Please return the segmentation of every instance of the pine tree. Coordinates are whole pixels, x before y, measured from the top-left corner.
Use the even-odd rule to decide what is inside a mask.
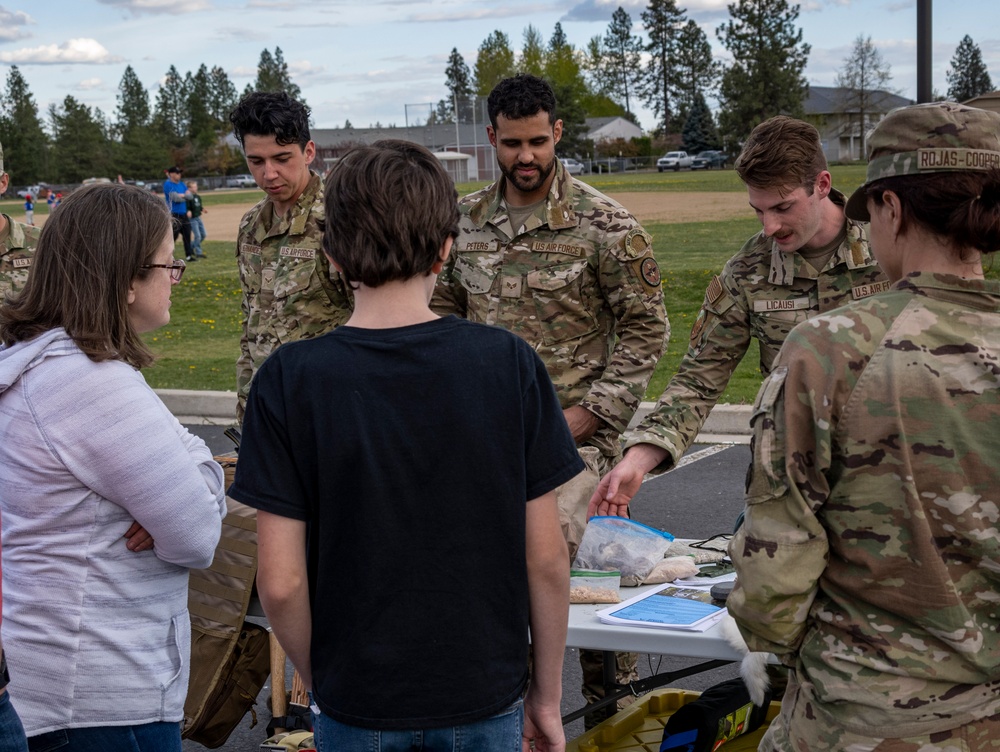
[[[446,87],[449,92],[448,97],[439,101],[435,115],[435,122],[455,122],[455,108],[456,102],[458,109],[458,122],[467,123],[472,121],[473,93],[471,72],[457,48],[453,48],[450,54],[445,72],[446,76]]]
[[[0,95],[0,141],[4,148],[4,170],[10,175],[11,181],[17,184],[34,184],[51,177],[51,171],[45,170],[48,148],[48,139],[45,133],[36,103],[27,83],[17,66],[11,66],[7,77],[5,90]]]
[[[508,36],[497,29],[479,46],[476,61],[474,65],[475,87],[476,94],[487,97],[498,82],[513,75],[515,71],[515,56],[510,44]]]
[[[301,90],[292,80],[280,47],[276,47],[273,55],[265,48],[262,52],[258,64],[257,77],[252,87],[252,91],[263,92],[284,92],[294,99],[305,104]]]
[[[208,109],[210,114],[217,124],[217,130],[221,136],[230,128],[229,115],[237,103],[238,99],[238,93],[224,69],[215,65],[211,70],[209,76],[210,81]]]
[[[993,85],[989,74],[983,61],[980,49],[973,41],[970,36],[966,34],[960,42],[952,59],[951,66],[946,75],[949,86],[947,96],[950,101],[963,102],[989,92],[993,90]]]
[[[118,139],[114,152],[115,172],[130,177],[147,177],[161,174],[169,158],[167,150],[152,125],[149,96],[147,91],[132,68],[128,65],[119,85],[114,132]]]
[[[112,171],[109,149],[109,128],[100,109],[92,110],[71,96],[66,96],[61,106],[51,105],[49,112],[53,137],[52,148],[52,161],[57,167],[56,179],[61,182],[80,182],[86,178],[108,176]]]
[[[677,55],[677,34],[684,24],[685,11],[677,7],[676,0],[650,0],[648,7],[642,14],[644,26],[649,40],[645,48],[650,56],[650,61],[642,80],[642,92],[643,100],[654,112],[658,119],[658,126],[665,135],[670,131],[672,111],[677,108],[671,106],[671,99],[676,87],[677,73],[675,63]]]
[[[712,115],[703,95],[698,92],[692,105],[688,116],[684,124],[682,133],[683,145],[689,154],[696,154],[703,151],[717,148],[719,143],[717,131]]]
[[[624,106],[627,113],[632,113],[632,99],[642,77],[642,71],[640,67],[642,44],[640,39],[633,34],[631,17],[620,5],[613,14],[611,23],[603,39],[603,46],[606,59],[606,69],[610,80],[612,96],[624,101]]]
[[[693,20],[689,20],[678,33],[675,48],[674,70],[675,74],[675,103],[678,122],[685,122],[699,95],[712,94],[717,90],[723,67],[713,58],[711,45],[703,29]]]
[[[739,0],[728,5],[731,19],[717,28],[717,36],[733,57],[733,63],[723,72],[719,93],[722,104],[720,115],[720,129],[724,137],[735,143],[741,142],[755,126],[764,120],[778,114],[801,116],[808,85],[803,73],[811,47],[802,42],[802,30],[794,26],[799,14],[799,5],[791,5],[785,0]]]
[[[171,65],[159,90],[154,108],[153,121],[156,128],[167,141],[170,147],[176,148],[182,145],[187,129],[187,92],[184,80],[174,65]]]
[[[860,154],[866,154],[866,139],[872,113],[886,109],[883,105],[888,93],[884,89],[891,78],[890,65],[886,63],[869,36],[860,35],[854,40],[852,51],[844,61],[844,66],[837,74],[836,85],[839,89],[839,108],[850,118],[857,114],[860,132]]]

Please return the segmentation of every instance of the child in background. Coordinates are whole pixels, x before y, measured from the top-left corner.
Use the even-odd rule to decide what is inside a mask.
[[[191,243],[194,256],[200,259],[206,258],[200,243],[207,237],[207,235],[201,215],[208,212],[203,206],[198,190],[197,180],[185,182],[190,195],[187,199],[187,211],[190,222],[192,238]]]
[[[33,211],[34,207],[33,198],[30,193],[25,196],[25,224],[32,226],[34,225],[33,216]]]

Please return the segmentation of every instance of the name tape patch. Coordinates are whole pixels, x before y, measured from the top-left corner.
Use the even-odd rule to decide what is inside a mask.
[[[918,170],[938,171],[951,169],[960,170],[987,170],[993,168],[1000,167],[1000,152],[985,150],[950,148],[926,148],[917,150],[917,164]]]
[[[784,311],[810,309],[810,301],[808,297],[802,298],[779,300],[755,300],[753,307],[755,312],[761,312]]]

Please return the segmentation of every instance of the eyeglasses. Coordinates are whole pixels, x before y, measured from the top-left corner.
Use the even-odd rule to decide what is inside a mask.
[[[180,281],[186,268],[186,262],[182,259],[177,259],[171,264],[154,264],[142,265],[139,267],[143,269],[162,268],[169,269],[171,278],[175,283]]]

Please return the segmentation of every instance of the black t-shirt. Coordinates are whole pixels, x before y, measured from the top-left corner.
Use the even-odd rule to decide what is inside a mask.
[[[340,722],[367,728],[400,729],[439,727],[467,723],[494,715],[518,698],[527,682],[528,600],[525,544],[526,502],[549,492],[584,469],[543,364],[526,342],[504,330],[451,317],[406,327],[376,331],[344,326],[318,338],[282,345],[258,370],[249,396],[236,475],[230,496],[261,510],[309,522],[313,694],[321,710]]]

